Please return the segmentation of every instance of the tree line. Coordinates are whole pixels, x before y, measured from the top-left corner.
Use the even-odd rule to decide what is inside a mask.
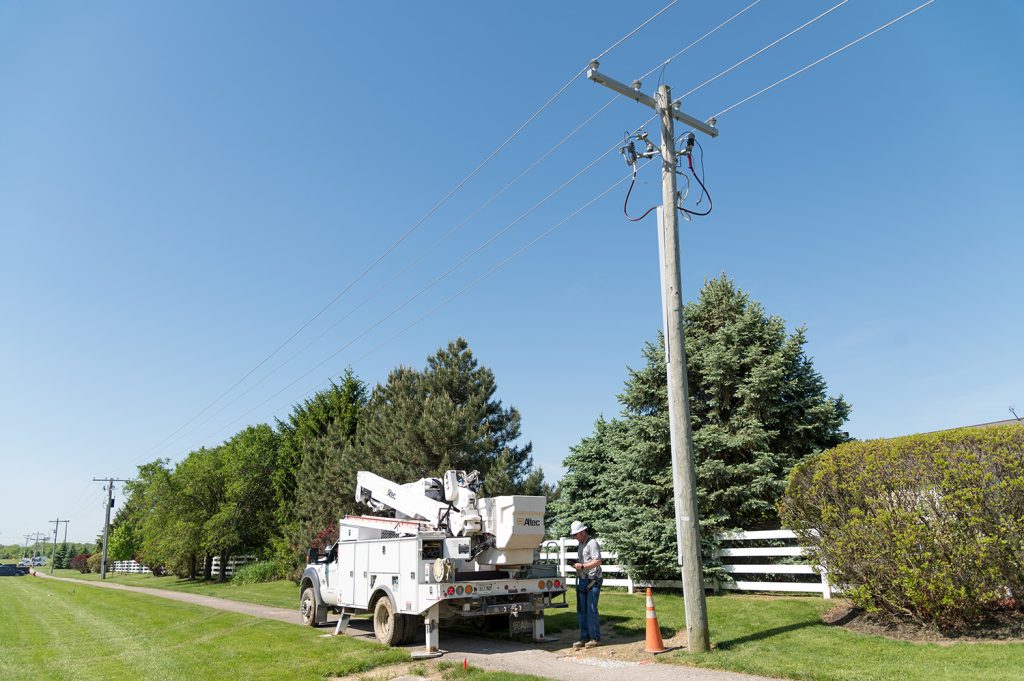
[[[28,546],[16,544],[0,545],[0,560],[16,560],[26,557],[32,558],[34,549],[37,555],[42,555],[48,558],[53,554],[56,568],[66,567],[71,557],[83,553],[87,554],[93,552],[93,545],[85,543],[65,542],[58,543],[55,549],[50,541],[46,543],[30,544]]]
[[[371,389],[350,369],[336,382],[295,406],[285,420],[246,427],[218,446],[193,451],[176,464],[162,458],[140,466],[134,480],[126,485],[129,496],[112,521],[108,556],[110,560],[134,559],[190,578],[211,577],[214,556],[224,566],[230,556],[248,554],[278,562],[282,573],[295,570],[310,545],[322,546],[337,539],[337,520],[348,513],[358,512],[354,498],[356,471],[369,470],[400,483],[438,474],[450,468],[481,471],[487,496],[517,493],[555,495],[540,469],[533,466],[531,442],[521,443],[521,417],[517,408],[504,406],[496,397],[497,387],[493,371],[479,364],[465,340],[458,338],[428,357],[424,369],[400,366],[389,373],[387,380]]]

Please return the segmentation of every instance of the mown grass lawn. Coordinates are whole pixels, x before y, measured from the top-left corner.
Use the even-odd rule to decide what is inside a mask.
[[[947,645],[901,642],[824,625],[819,616],[834,604],[819,598],[730,595],[707,598],[711,638],[715,649],[704,655],[692,655],[684,651],[674,651],[657,657],[657,662],[713,668],[769,676],[818,681],[975,679],[1018,681],[1024,677],[1024,643],[958,643]],[[611,626],[614,635],[642,640],[645,627],[645,596],[615,592],[603,592],[599,600],[603,620]],[[655,594],[655,603],[663,637],[686,627],[681,595]],[[548,617],[553,628],[569,631],[576,629],[574,593],[570,592],[570,609]]]
[[[407,652],[345,637],[320,637],[321,631],[153,597],[31,577],[9,577],[0,580],[0,679],[309,679],[356,673],[383,665],[409,660]]]
[[[326,631],[271,621],[151,596],[26,576],[0,579],[0,679],[161,679],[319,679],[367,672],[383,666],[410,661],[407,651],[346,637],[323,636]],[[538,677],[477,669],[463,670],[460,664],[444,662],[437,666],[445,680],[492,681],[544,681]],[[136,583],[143,576],[126,576],[122,583]]]
[[[106,581],[126,585],[173,590],[271,606],[298,610],[299,596],[298,586],[289,580],[280,580],[266,583],[248,584],[235,584],[231,582],[180,579],[174,576],[157,577],[146,574],[124,574],[108,573]],[[54,576],[97,581],[101,578],[98,573],[81,573],[77,570],[63,569],[54,569]],[[48,568],[41,571],[48,573]]]

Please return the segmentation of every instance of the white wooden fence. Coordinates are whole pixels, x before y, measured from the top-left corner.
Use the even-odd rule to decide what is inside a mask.
[[[804,556],[804,546],[752,547],[738,544],[767,540],[785,540],[790,543],[796,540],[795,532],[784,530],[744,531],[722,534],[717,537],[723,545],[716,554],[723,564],[722,570],[730,575],[756,576],[793,575],[817,575],[818,581],[806,582],[734,579],[734,581],[705,580],[706,587],[718,590],[820,593],[826,599],[831,598],[833,590],[822,567],[805,562],[795,563],[781,563],[777,560]],[[566,584],[576,584],[576,573],[571,566],[577,559],[578,542],[572,537],[546,541],[542,546],[540,556],[541,560],[554,560]],[[625,586],[630,594],[638,587],[654,586],[659,587],[682,588],[682,580],[665,580],[647,581],[635,580],[628,575],[625,567],[614,564],[617,553],[602,551],[604,584],[610,586]],[[767,559],[757,563],[734,563],[727,560],[736,557],[748,558],[755,557]]]
[[[257,557],[250,555],[244,556],[234,556],[230,557],[227,563],[225,571],[226,577],[232,577],[236,569],[255,561]],[[211,574],[215,577],[219,576],[220,564],[219,556],[214,556],[212,560],[212,570]]]
[[[122,561],[114,561],[112,565],[112,571],[116,573],[139,574],[148,574],[152,572],[150,568],[140,564],[134,560]]]

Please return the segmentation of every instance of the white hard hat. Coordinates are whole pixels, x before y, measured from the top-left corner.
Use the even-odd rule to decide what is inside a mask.
[[[586,531],[588,529],[586,525],[579,521],[573,521],[571,525],[570,531],[570,535],[574,535],[580,532]]]

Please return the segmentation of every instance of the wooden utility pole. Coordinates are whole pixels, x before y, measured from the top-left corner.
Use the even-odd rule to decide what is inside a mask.
[[[105,506],[105,519],[101,563],[101,579],[105,579],[107,567],[108,541],[110,518],[110,510],[113,505],[112,495],[114,482],[128,482],[130,480],[118,479],[112,478],[93,478],[93,481],[107,482],[105,488],[108,494]]]
[[[58,519],[54,521],[48,521],[55,524],[53,543],[51,552],[50,569],[50,574],[53,574],[55,558],[55,554],[58,532],[60,523],[65,523],[65,543],[66,541],[67,524],[70,520],[62,520]]]
[[[597,62],[592,62],[587,75],[592,80],[657,111],[660,119],[661,135],[662,179],[663,206],[660,212],[662,252],[662,280],[671,446],[678,555],[682,577],[689,652],[701,653],[710,649],[706,604],[703,583],[699,520],[686,365],[678,224],[674,120],[714,137],[719,134],[713,124],[705,123],[683,113],[672,103],[670,87],[661,84],[656,99],[642,93],[638,81],[629,86],[599,73]]]

